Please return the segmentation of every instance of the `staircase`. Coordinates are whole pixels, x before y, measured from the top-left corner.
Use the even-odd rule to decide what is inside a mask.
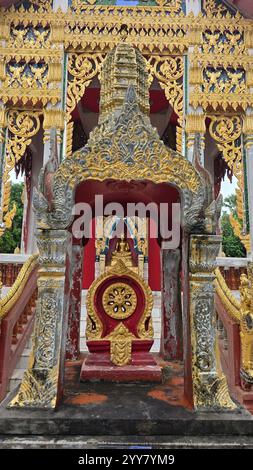
[[[22,380],[23,376],[24,373],[28,366],[28,363],[31,350],[32,346],[32,339],[31,337],[28,341],[26,346],[22,353],[10,379],[8,389],[7,388],[8,393],[13,392],[20,384]]]
[[[37,294],[37,285],[38,255],[32,255],[24,264],[20,270],[14,283],[10,288],[6,287],[2,289],[4,296],[0,298],[0,402],[5,398],[8,391],[12,391],[20,382],[23,376],[24,371],[27,367],[31,345],[30,338],[34,327],[35,309]]]

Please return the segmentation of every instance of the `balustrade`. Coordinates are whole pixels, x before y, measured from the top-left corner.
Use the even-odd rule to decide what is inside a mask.
[[[242,353],[245,348],[245,342],[250,340],[241,334],[243,328],[242,303],[233,294],[230,290],[223,276],[221,270],[216,270],[216,279],[215,283],[216,289],[215,303],[217,322],[219,354],[223,371],[227,378],[230,391],[233,398],[237,401],[247,406],[250,411],[253,412],[253,386],[247,379],[247,374],[244,373],[245,367],[245,358]]]
[[[14,284],[4,298],[0,300],[0,402],[5,397],[8,389],[9,381],[31,334],[33,329],[34,321],[35,306],[37,295],[37,257],[33,255],[22,268]]]
[[[13,285],[17,278],[19,273],[22,268],[23,264],[29,259],[29,255],[15,254],[0,254],[0,268],[1,278],[3,286],[7,287],[11,287]]]

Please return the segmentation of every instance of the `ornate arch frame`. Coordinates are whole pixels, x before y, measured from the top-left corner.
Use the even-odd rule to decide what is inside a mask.
[[[185,354],[192,359],[185,372],[189,397],[195,407],[229,407],[233,406],[227,391],[225,377],[219,377],[215,354],[214,307],[213,271],[220,241],[216,235],[210,235],[210,220],[216,212],[214,201],[206,208],[209,202],[207,185],[202,176],[193,165],[179,154],[167,148],[160,139],[156,131],[151,125],[148,117],[140,112],[134,87],[130,86],[127,92],[125,102],[119,115],[112,114],[93,131],[87,144],[70,158],[66,158],[57,169],[57,159],[54,152],[51,159],[43,169],[40,178],[40,191],[34,194],[34,206],[37,213],[38,227],[37,239],[39,250],[39,261],[38,298],[33,348],[28,369],[25,373],[19,392],[12,402],[12,406],[47,408],[55,408],[59,402],[64,384],[64,366],[69,306],[74,299],[70,298],[71,286],[71,275],[73,256],[71,236],[68,230],[73,220],[72,208],[77,185],[83,181],[92,179],[102,181],[109,179],[128,181],[134,180],[138,181],[148,180],[156,183],[163,182],[173,185],[179,190],[183,204],[183,217],[182,224],[184,235],[183,247],[184,255],[188,261],[185,270],[185,293],[190,292],[190,303],[185,303],[185,319],[184,336],[189,339]],[[205,321],[200,320],[204,310]],[[190,258],[187,250],[190,242]]]

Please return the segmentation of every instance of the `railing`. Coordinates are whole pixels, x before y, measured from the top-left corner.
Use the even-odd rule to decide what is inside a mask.
[[[252,342],[251,347],[253,352],[253,336],[251,340],[249,332],[245,330],[243,310],[243,290],[246,286],[242,284],[248,278],[241,278],[241,284],[240,288],[241,294],[241,299],[237,299],[230,290],[220,270],[216,269],[216,275],[215,286],[216,290],[215,303],[217,318],[218,337],[220,356],[222,368],[227,378],[230,391],[234,399],[247,406],[249,410],[253,412],[253,389],[250,378],[247,374],[252,374],[249,351],[250,341]],[[244,374],[245,370],[249,382],[245,381]],[[247,346],[247,352],[245,356],[245,346]]]
[[[20,254],[0,254],[0,268],[2,284],[5,286],[9,287],[13,285],[16,280],[21,269],[24,264],[29,258],[29,256]]]
[[[33,254],[22,267],[14,284],[9,290],[6,296],[0,300],[0,402],[5,397],[7,392],[9,381],[16,366],[25,347],[33,329],[34,319],[35,305],[37,294],[37,278],[38,256]]]
[[[224,278],[229,289],[234,290],[238,290],[240,285],[240,276],[247,273],[247,269],[248,259],[246,258],[238,258],[220,257],[216,259],[221,273]]]

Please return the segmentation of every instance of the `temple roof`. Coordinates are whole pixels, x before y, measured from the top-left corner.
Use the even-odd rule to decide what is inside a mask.
[[[9,6],[12,4],[15,4],[21,1],[19,0],[0,0],[0,6],[8,7]]]
[[[253,1],[251,0],[224,0],[224,3],[235,7],[246,17],[253,18]],[[0,0],[0,6],[4,6],[7,7],[11,5],[12,4],[21,3],[20,0]]]
[[[231,5],[235,7],[246,17],[253,18],[253,4],[252,0],[227,0],[223,2],[229,5]]]

